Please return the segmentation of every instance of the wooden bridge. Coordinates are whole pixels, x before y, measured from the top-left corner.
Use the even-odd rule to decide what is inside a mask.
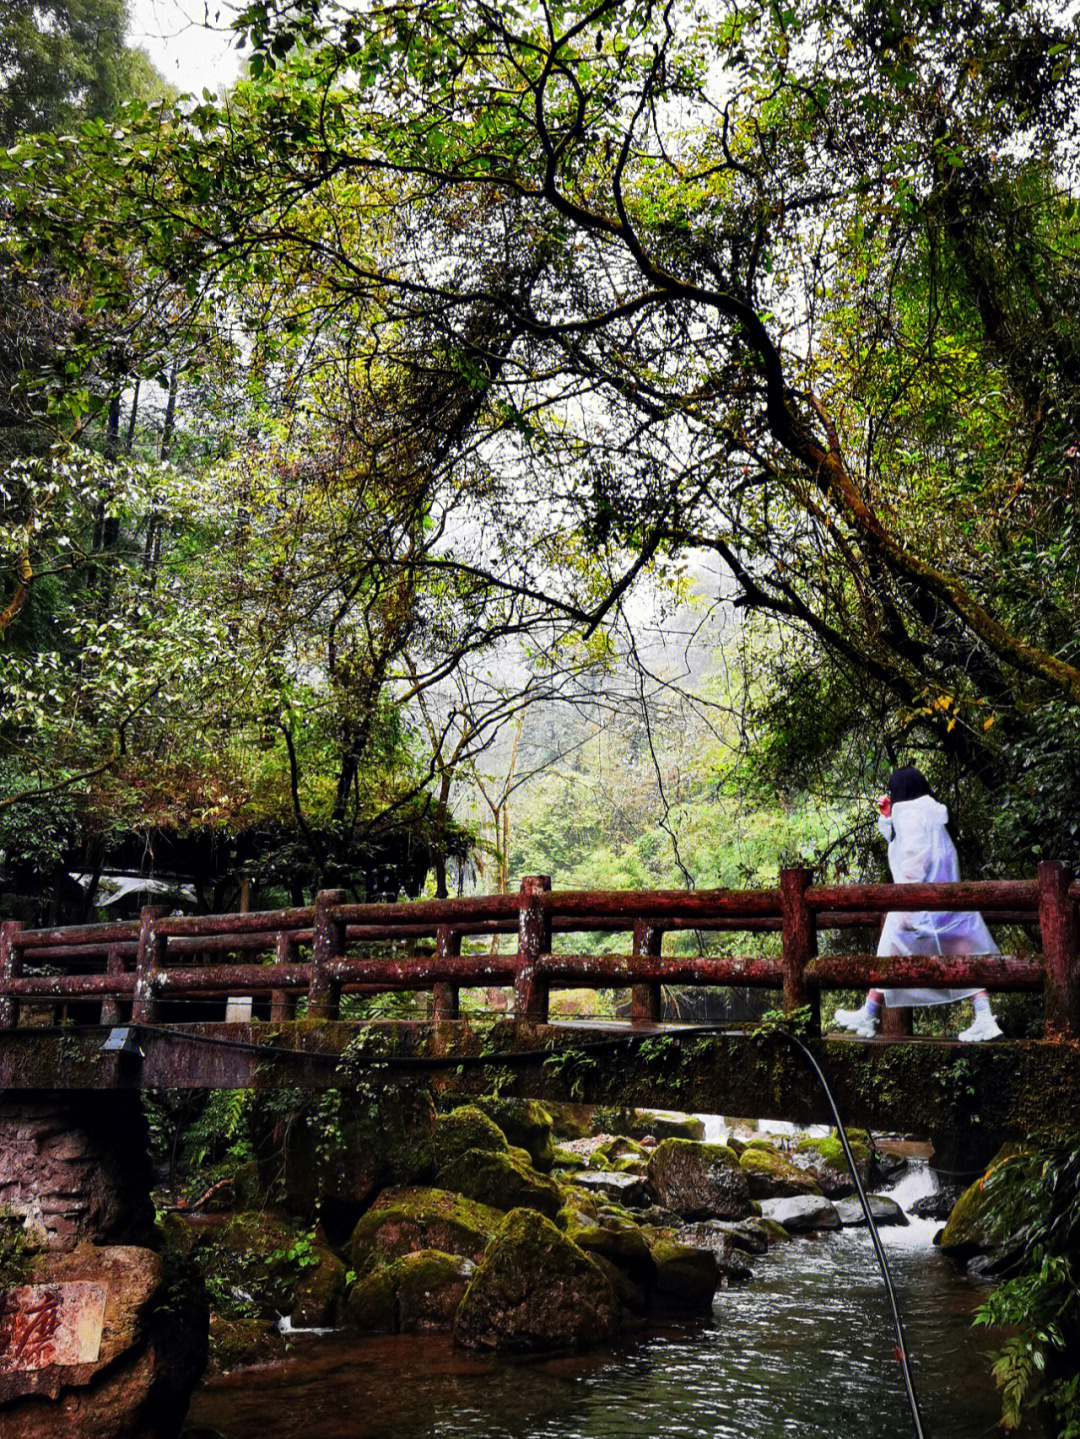
[[[546,876],[527,877],[517,894],[386,904],[355,904],[341,891],[323,891],[310,907],[217,916],[175,916],[147,906],[137,922],[32,930],[10,921],[0,926],[0,1088],[31,1089],[167,1086],[219,1087],[330,1086],[348,1082],[336,1060],[365,1032],[377,1038],[385,1074],[397,1077],[423,1067],[444,1087],[483,1090],[494,1064],[506,1067],[500,1086],[524,1093],[804,1119],[822,1115],[794,1055],[778,1046],[764,1066],[760,1038],[661,1024],[661,989],[664,985],[753,987],[775,990],[785,1011],[810,1006],[813,1033],[821,990],[876,985],[967,986],[1042,994],[1045,1039],[960,1047],[945,1041],[911,1041],[904,1029],[910,1011],[894,1011],[882,1039],[869,1044],[839,1036],[816,1043],[855,1120],[893,1128],[958,1120],[950,1078],[962,1060],[968,1108],[1003,1133],[1031,1127],[1043,1111],[1059,1124],[1080,1123],[1080,965],[1077,950],[1078,885],[1062,863],[1044,862],[1035,879],[928,885],[815,885],[805,868],[782,870],[777,888],[754,890],[576,892],[552,890]],[[1030,954],[877,957],[871,953],[828,953],[828,936],[852,929],[873,939],[886,910],[980,910],[991,925],[1022,927],[1038,950]],[[630,988],[631,1018],[618,1023],[548,1023],[551,989]],[[661,954],[665,932],[775,934],[777,952],[745,956]],[[425,1020],[342,1021],[343,995],[428,991],[433,997]],[[512,1005],[490,1023],[459,1011],[460,990],[512,986]],[[587,933],[631,936],[630,953],[563,953],[553,937]],[[225,1020],[225,1003],[243,995],[254,1005],[248,1021]],[[492,936],[517,935],[513,952],[495,953]],[[127,1044],[102,1040],[128,1026]],[[674,1062],[675,1046],[696,1063]]]

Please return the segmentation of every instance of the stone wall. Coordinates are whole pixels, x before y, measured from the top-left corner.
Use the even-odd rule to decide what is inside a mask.
[[[98,1244],[145,1244],[152,1241],[153,1211],[150,1199],[151,1177],[145,1121],[137,1091],[0,1091],[0,1209],[22,1218],[30,1238],[52,1250],[69,1250],[82,1240]]]

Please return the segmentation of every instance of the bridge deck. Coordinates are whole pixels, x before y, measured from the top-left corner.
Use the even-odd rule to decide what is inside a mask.
[[[506,1018],[484,1026],[467,1023],[293,1021],[275,1024],[187,1024],[138,1028],[135,1035],[143,1056],[104,1052],[107,1030],[24,1028],[0,1033],[0,1088],[30,1090],[162,1087],[274,1089],[352,1087],[368,1072],[385,1082],[417,1082],[460,1097],[492,1090],[532,1098],[827,1123],[831,1117],[824,1096],[799,1051],[777,1035],[755,1040],[748,1032],[712,1033],[690,1025],[540,1024]],[[977,1126],[992,1134],[1058,1133],[1080,1128],[1080,1042],[1016,1041],[966,1046],[943,1040],[872,1041],[827,1037],[809,1042],[833,1090],[845,1122],[879,1130],[919,1133],[955,1132]]]

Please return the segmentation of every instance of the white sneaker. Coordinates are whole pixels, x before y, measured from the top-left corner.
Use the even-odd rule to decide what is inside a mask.
[[[976,1015],[972,1025],[960,1032],[958,1036],[959,1041],[967,1043],[989,1041],[1002,1036],[1003,1032],[992,1014],[988,1012],[981,1015]]]
[[[833,1022],[836,1027],[853,1032],[857,1037],[872,1038],[876,1034],[879,1022],[877,1017],[870,1014],[866,1009],[862,1008],[858,1010],[837,1010],[833,1017]]]

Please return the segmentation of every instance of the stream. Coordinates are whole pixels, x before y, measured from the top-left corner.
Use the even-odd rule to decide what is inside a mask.
[[[752,1282],[717,1293],[711,1319],[651,1329],[584,1356],[518,1360],[463,1353],[447,1336],[296,1336],[287,1361],[210,1380],[194,1394],[187,1425],[237,1439],[424,1439],[470,1435],[478,1439],[774,1439],[796,1434],[802,1439],[893,1439],[914,1432],[902,1385],[884,1291],[866,1230],[853,1229],[778,1245],[754,1260]],[[970,1326],[971,1314],[989,1292],[987,1283],[965,1277],[932,1246],[937,1221],[912,1219],[908,1227],[881,1229],[903,1314],[927,1439],[977,1439],[992,1432],[1001,1409],[984,1355],[994,1336]],[[919,1160],[890,1192],[904,1207],[934,1188],[934,1179]]]

